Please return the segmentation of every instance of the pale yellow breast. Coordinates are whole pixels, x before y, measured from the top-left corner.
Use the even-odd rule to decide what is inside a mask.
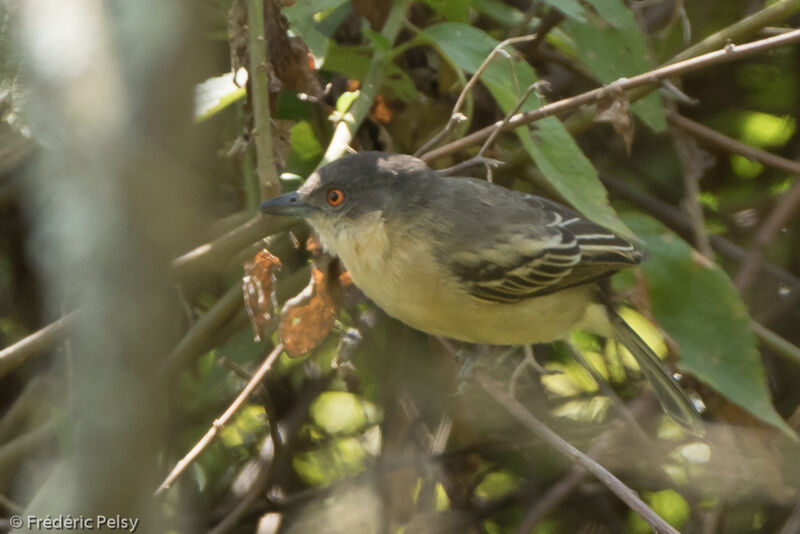
[[[355,283],[367,296],[390,315],[421,331],[470,342],[508,345],[546,342],[564,338],[575,326],[583,326],[590,289],[586,287],[571,288],[560,292],[511,304],[480,301],[470,296],[447,269],[436,261],[431,241],[423,236],[415,235],[410,228],[387,229],[379,211],[355,221],[351,220],[344,224],[329,225],[324,221],[310,221],[320,237],[324,247],[339,257]]]

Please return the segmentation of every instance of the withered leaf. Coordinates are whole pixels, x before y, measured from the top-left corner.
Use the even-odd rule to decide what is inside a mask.
[[[349,277],[342,273],[338,261],[323,252],[318,239],[313,236],[307,240],[306,246],[313,258],[310,282],[304,290],[285,304],[281,313],[281,323],[279,329],[279,336],[288,354],[292,356],[301,356],[319,345],[333,328],[344,293],[343,286],[350,284]]]
[[[594,121],[610,123],[616,132],[622,139],[626,147],[626,151],[630,154],[634,135],[634,124],[630,108],[630,103],[626,93],[617,85],[612,84],[606,88],[603,94],[596,102],[597,112]]]
[[[383,96],[379,94],[376,97],[370,116],[375,120],[382,123],[388,123],[392,121],[393,113]]]
[[[253,259],[243,264],[244,272],[242,283],[245,305],[252,324],[256,341],[260,341],[269,331],[273,319],[276,302],[274,291],[275,272],[281,268],[281,261],[267,250],[263,249],[255,255]]]
[[[274,74],[280,81],[282,86],[318,98],[322,96],[323,90],[316,73],[308,61],[310,51],[300,37],[289,37],[289,25],[287,20],[280,11],[280,3],[275,0],[264,0],[264,22],[267,39],[268,57],[271,63]]]
[[[310,283],[301,293],[286,303],[282,311],[279,335],[287,353],[292,356],[300,356],[310,351],[321,343],[329,333],[334,324],[339,309],[329,291],[326,275],[317,266],[313,264]]]

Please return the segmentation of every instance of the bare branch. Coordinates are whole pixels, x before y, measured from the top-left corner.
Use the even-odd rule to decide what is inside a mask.
[[[751,321],[751,328],[763,345],[779,355],[794,363],[795,365],[800,364],[800,348],[790,342],[784,338],[755,321]]]
[[[800,176],[800,162],[793,161],[762,150],[734,139],[674,112],[667,112],[668,121],[699,138],[724,150],[740,154],[750,159]]]
[[[330,142],[320,164],[324,165],[337,159],[346,151],[359,127],[368,114],[371,108],[385,77],[384,55],[376,50],[366,76],[362,84],[359,95],[337,124]],[[405,19],[405,13],[409,3],[409,0],[399,0],[392,3],[392,7],[381,33],[390,43],[394,43]]]
[[[420,157],[447,135],[458,123],[466,119],[460,111],[465,101],[467,96],[477,83],[482,75],[497,55],[501,53],[505,47],[516,43],[530,41],[536,38],[536,34],[522,36],[509,38],[497,44],[464,86],[454,106],[448,121],[442,130],[441,130],[417,150],[414,155]]]
[[[242,249],[262,238],[282,232],[292,227],[297,222],[289,218],[257,214],[246,222],[221,236],[199,246],[173,260],[172,267],[176,276],[182,279],[187,278],[197,273],[211,271],[225,265],[231,257]]]
[[[741,290],[747,289],[754,280],[760,268],[763,248],[770,243],[775,236],[800,206],[800,180],[799,178],[781,199],[764,222],[754,238],[754,242],[734,280],[735,285]],[[800,178],[800,163],[767,152],[738,141],[675,113],[668,113],[667,118],[674,125],[696,136],[725,150],[740,154],[752,160],[790,172]]]
[[[280,192],[280,185],[273,156],[272,135],[272,124],[269,106],[269,69],[267,43],[264,24],[264,0],[248,0],[247,4],[249,35],[249,44],[248,48],[250,61],[248,70],[250,86],[252,90],[252,98],[255,130],[256,168],[258,177],[261,200],[266,200]]]
[[[800,500],[794,507],[788,519],[778,534],[795,534],[800,531]]]
[[[177,464],[155,492],[156,496],[168,489],[177,478],[200,454],[213,440],[219,432],[238,410],[256,387],[259,385],[283,350],[282,344],[278,343],[273,350],[265,359],[241,392],[221,416],[215,420],[207,432],[198,442]]]
[[[800,41],[800,30],[795,30],[781,35],[738,46],[729,45],[720,50],[689,59],[670,64],[627,79],[623,78],[615,82],[623,90],[629,90],[640,87],[656,84],[661,80],[693,72],[710,66],[748,57],[771,49]],[[507,122],[500,121],[453,142],[433,150],[421,156],[423,160],[428,162],[484,141],[498,128],[503,132],[512,130],[518,127],[583,105],[592,104],[604,94],[605,88],[601,87],[590,91],[546,105],[534,110],[515,115]]]
[[[680,129],[673,128],[673,140],[676,152],[681,165],[685,194],[682,204],[692,228],[693,242],[698,251],[707,258],[712,259],[713,253],[706,227],[704,215],[700,199],[701,192],[700,183],[707,169],[711,167],[714,162],[712,158],[698,146],[695,139],[689,136]]]
[[[24,362],[32,355],[46,351],[57,345],[74,325],[79,311],[75,310],[10,346],[0,350],[0,378]]]
[[[476,371],[475,376],[479,384],[505,409],[532,432],[538,436],[567,458],[588,471],[607,487],[632,509],[642,517],[657,533],[680,534],[676,530],[650,508],[635,492],[602,466],[566,441],[535,417],[521,404],[508,394],[502,386],[490,378],[483,371]]]
[[[239,309],[243,309],[243,295],[241,285],[236,284],[225,292],[210,309],[197,320],[164,360],[161,369],[162,373],[168,375],[172,374],[181,368],[192,356],[197,354],[204,349],[211,338],[230,317]]]
[[[601,175],[601,180],[614,193],[644,208],[648,212],[667,226],[680,234],[685,235],[692,230],[686,218],[679,210],[655,197],[628,184],[618,178],[607,175]],[[710,240],[713,247],[724,255],[737,261],[743,261],[747,254],[745,250],[721,236],[711,235]],[[780,267],[770,263],[764,263],[763,267],[765,271],[776,280],[790,287],[793,291],[800,292],[800,280],[791,273]]]

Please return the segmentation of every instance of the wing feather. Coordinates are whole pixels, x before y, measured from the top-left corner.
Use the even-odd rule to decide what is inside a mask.
[[[639,263],[644,255],[632,243],[562,206],[538,197],[525,195],[531,210],[541,210],[535,214],[544,225],[511,224],[502,228],[504,235],[495,235],[493,239],[486,240],[468,254],[459,255],[450,262],[452,270],[475,299],[492,302],[511,303],[557,291],[569,287],[593,282],[609,276],[621,268]],[[541,246],[532,254],[530,244],[533,240]]]

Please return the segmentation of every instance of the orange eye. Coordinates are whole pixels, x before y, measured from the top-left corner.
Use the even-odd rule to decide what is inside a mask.
[[[327,200],[330,205],[335,207],[341,205],[344,200],[345,196],[342,190],[334,188],[335,189],[330,189],[327,193]]]

